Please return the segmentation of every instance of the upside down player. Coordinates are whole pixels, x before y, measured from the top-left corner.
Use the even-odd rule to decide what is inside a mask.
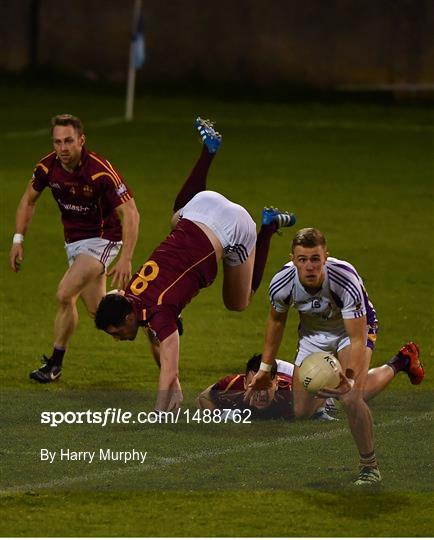
[[[54,326],[54,343],[51,357],[43,356],[43,365],[30,373],[30,378],[40,383],[50,383],[59,378],[66,349],[78,323],[77,300],[81,296],[89,314],[93,317],[99,302],[106,292],[106,270],[121,250],[119,259],[108,274],[113,276],[112,283],[121,288],[131,277],[131,260],[138,234],[139,215],[131,192],[118,172],[109,162],[97,154],[86,149],[83,125],[79,118],[66,114],[53,117],[51,132],[54,151],[42,158],[36,166],[31,180],[17,208],[15,233],[10,253],[10,264],[13,271],[18,272],[24,255],[23,243],[25,234],[31,222],[37,201],[45,188],[49,187],[60,209],[64,230],[65,246],[69,267],[58,286],[57,293],[58,306]]]
[[[293,405],[293,382],[294,364],[278,359],[274,361],[270,372],[271,380],[271,387],[253,392],[246,401],[245,397],[248,386],[259,369],[262,358],[261,354],[251,357],[246,365],[245,373],[226,376],[200,393],[197,399],[197,404],[200,409],[236,409],[241,410],[248,409],[252,411],[252,418],[294,420]],[[369,369],[362,398],[367,402],[372,399],[385,389],[399,372],[406,373],[413,384],[415,380],[411,365],[418,349],[415,344],[410,342],[402,347],[399,352],[386,363],[381,366]],[[327,413],[334,411],[334,402],[329,398],[324,405],[321,400],[317,400],[317,408],[310,418],[321,420],[336,420]]]
[[[295,216],[272,209],[264,209],[261,230],[257,236],[255,222],[243,207],[230,201],[220,194],[205,189],[208,170],[222,138],[213,128],[211,123],[198,118],[195,123],[204,143],[199,159],[175,200],[172,222],[174,228],[170,235],[157,247],[126,287],[125,295],[109,294],[100,302],[95,319],[96,326],[119,340],[134,340],[140,326],[149,328],[159,341],[160,371],[157,399],[155,407],[156,411],[169,411],[179,407],[183,399],[179,378],[179,333],[177,327],[177,319],[182,310],[201,289],[210,285],[217,275],[218,263],[222,259],[224,272],[223,289],[224,305],[230,310],[241,311],[247,307],[262,278],[272,235],[281,227],[287,227],[295,223]]]
[[[289,308],[293,307],[300,313],[299,336],[294,382],[294,413],[296,418],[309,418],[317,407],[317,400],[304,389],[297,375],[299,367],[310,353],[325,351],[336,354],[344,370],[339,386],[335,389],[322,389],[316,397],[338,397],[346,412],[352,435],[359,452],[359,473],[355,485],[373,484],[382,481],[374,448],[373,423],[372,416],[364,398],[370,361],[375,343],[377,326],[376,313],[368,297],[362,281],[355,268],[348,262],[329,257],[324,236],[318,229],[306,228],[297,232],[292,243],[291,260],[273,278],[270,285],[270,298],[271,306],[266,328],[263,357],[260,369],[249,386],[248,393],[269,386],[271,365],[276,356],[283,337]],[[424,375],[417,347],[409,343],[409,373],[412,384],[420,384]]]

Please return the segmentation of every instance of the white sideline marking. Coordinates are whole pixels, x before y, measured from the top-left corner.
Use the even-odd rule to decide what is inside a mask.
[[[204,451],[193,454],[186,454],[176,457],[163,457],[155,458],[155,463],[119,468],[91,474],[72,477],[64,477],[46,482],[13,486],[0,490],[0,495],[2,496],[18,492],[22,492],[31,491],[37,489],[49,489],[92,480],[98,480],[120,476],[134,472],[141,472],[153,470],[164,469],[173,465],[195,461],[202,459],[210,459],[226,455],[245,452],[254,449],[265,448],[282,444],[287,444],[324,439],[333,439],[350,432],[348,428],[340,428],[332,431],[322,432],[307,435],[303,435],[284,437],[280,437],[271,441],[255,442],[247,444],[243,446],[224,448],[219,450],[214,450]],[[387,422],[381,423],[374,426],[376,430],[393,426],[413,423],[433,419],[432,413],[425,413],[415,417],[405,417]]]
[[[50,132],[50,127],[45,127],[47,128],[24,131],[16,131],[4,132],[3,137],[10,139],[18,139],[22,137],[28,137],[49,136]],[[100,127],[114,125],[125,122],[125,119],[122,117],[109,117],[109,118],[93,121],[87,122],[86,125],[92,127]]]

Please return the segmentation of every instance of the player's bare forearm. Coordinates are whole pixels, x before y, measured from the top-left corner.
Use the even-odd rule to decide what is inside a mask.
[[[285,329],[287,317],[287,312],[282,313],[277,311],[271,306],[266,326],[265,337],[262,357],[262,361],[271,365],[276,357],[282,341]]]
[[[271,377],[270,375],[271,366],[277,355],[284,333],[287,317],[287,312],[282,313],[277,311],[271,306],[266,326],[265,337],[262,358],[262,362],[269,365],[270,369],[265,371],[261,367],[253,378],[246,391],[244,397],[244,401],[248,401],[251,395],[254,391],[266,388],[271,385]]]
[[[130,199],[129,201],[121,205],[117,209],[119,214],[121,215],[123,232],[122,237],[122,241],[123,243],[120,258],[131,261],[137,241],[140,221],[140,216],[134,200]]]
[[[179,335],[177,330],[160,343],[160,371],[157,400],[155,408],[158,410],[164,411],[168,410],[169,405],[173,391],[180,388],[178,377],[179,355]]]
[[[365,367],[367,334],[367,328],[366,317],[362,317],[358,319],[344,319],[345,328],[350,340],[351,345],[349,362],[346,368],[346,376],[356,381],[359,374]]]
[[[36,202],[40,194],[40,193],[33,189],[32,185],[30,183],[21,199],[16,212],[15,229],[15,234],[12,246],[10,252],[10,266],[14,272],[18,272],[20,269],[20,265],[24,257],[23,238],[30,224],[34,213]],[[19,239],[15,240],[16,236]]]
[[[41,193],[35,190],[34,189],[31,184],[29,184],[18,205],[16,213],[15,228],[15,232],[20,234],[25,235],[33,217],[37,200]]]
[[[115,285],[119,288],[123,288],[131,278],[132,270],[131,262],[134,250],[137,242],[140,218],[134,200],[130,199],[129,201],[121,205],[116,209],[122,221],[122,248],[120,256],[113,268],[108,272],[107,276],[113,276],[111,284],[113,286]]]

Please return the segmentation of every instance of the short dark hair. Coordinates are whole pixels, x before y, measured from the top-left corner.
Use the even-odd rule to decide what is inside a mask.
[[[321,246],[325,249],[327,248],[326,244],[326,240],[323,234],[320,230],[313,228],[303,228],[298,231],[295,235],[292,242],[292,254],[296,246],[299,246],[311,248],[312,247]]]
[[[246,365],[246,375],[251,371],[255,372],[255,373],[259,371],[261,360],[262,362],[262,354],[254,354],[248,361]],[[277,374],[277,364],[276,360],[274,360],[272,366],[270,374],[271,374],[271,379],[275,378]]]
[[[82,123],[80,119],[70,114],[61,114],[54,116],[51,120],[51,135],[55,126],[66,126],[70,125],[76,130],[79,135],[82,135],[84,132],[84,128]]]
[[[107,294],[100,302],[97,309],[95,317],[95,324],[98,329],[105,330],[110,326],[119,327],[124,323],[127,315],[132,312],[132,305],[123,295],[117,294]]]

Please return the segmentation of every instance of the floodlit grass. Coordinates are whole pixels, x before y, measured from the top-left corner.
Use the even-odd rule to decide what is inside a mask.
[[[1,485],[4,513],[0,527],[2,536],[431,536],[433,525],[429,510],[432,499],[432,431],[433,291],[432,230],[434,112],[425,108],[346,103],[277,103],[140,96],[136,102],[136,120],[129,125],[115,119],[123,114],[123,98],[110,93],[35,88],[32,93],[15,84],[12,95],[1,89],[2,117],[0,179],[2,191],[1,226],[2,279],[1,310],[2,405]],[[420,344],[428,375],[421,387],[412,387],[402,374],[372,404],[376,428],[377,449],[384,481],[378,489],[360,491],[350,487],[358,460],[344,417],[334,424],[267,422],[239,425],[176,424],[111,426],[63,425],[56,428],[40,424],[41,411],[98,411],[110,406],[134,412],[151,410],[158,375],[144,339],[119,344],[95,329],[80,306],[80,324],[66,357],[62,378],[55,385],[39,386],[28,381],[28,373],[51,348],[56,286],[66,268],[58,209],[48,192],[42,196],[25,242],[25,260],[18,276],[6,269],[16,206],[36,161],[50,150],[48,134],[39,133],[53,114],[70,111],[84,119],[89,147],[107,157],[122,172],[133,191],[141,214],[141,230],[133,267],[138,267],[166,234],[173,199],[200,150],[192,121],[198,114],[216,119],[223,134],[223,145],[211,168],[208,186],[243,204],[256,219],[266,203],[296,212],[299,227],[316,226],[325,232],[332,255],[351,261],[360,272],[379,315],[381,329],[373,363],[380,366],[409,338]],[[241,371],[247,358],[262,347],[263,329],[268,310],[267,283],[288,257],[291,231],[273,239],[263,284],[246,313],[227,313],[220,298],[221,279],[194,299],[184,312],[185,334],[182,339],[181,374],[186,406],[194,410],[196,393],[225,374]],[[57,461],[50,465],[40,460],[40,448],[97,451],[102,449],[148,451],[145,464],[96,461],[92,463]],[[280,356],[291,360],[295,350],[297,317],[291,314]]]

